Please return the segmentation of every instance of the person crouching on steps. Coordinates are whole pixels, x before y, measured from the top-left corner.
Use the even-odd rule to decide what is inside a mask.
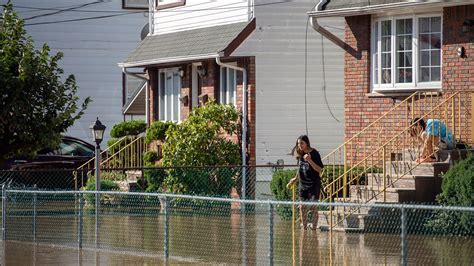
[[[288,187],[294,184],[297,180],[299,175],[299,196],[301,201],[316,201],[319,199],[321,186],[321,179],[320,175],[324,166],[321,160],[321,156],[317,150],[311,147],[309,139],[305,134],[297,138],[296,144],[292,151],[292,155],[296,155],[299,167],[298,173],[288,183]],[[307,229],[307,213],[306,206],[302,205],[300,207],[300,216],[302,221],[301,228],[305,230]],[[318,218],[317,206],[311,206],[313,221],[310,227],[313,231],[317,228]]]
[[[435,162],[436,158],[435,153],[439,150],[448,149],[452,149],[454,146],[454,141],[452,132],[449,129],[443,122],[437,119],[428,119],[426,123],[423,119],[419,118],[415,118],[412,122],[412,126],[410,130],[410,135],[418,140],[422,147],[421,155],[416,161],[417,163],[428,162]]]

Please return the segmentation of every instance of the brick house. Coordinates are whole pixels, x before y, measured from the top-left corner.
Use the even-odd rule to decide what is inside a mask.
[[[442,94],[451,91],[474,91],[474,3],[469,1],[347,1],[330,0],[332,1],[319,1],[314,11],[309,13],[314,29],[345,50],[344,60],[345,138],[349,139],[400,101],[417,91],[433,91]],[[474,143],[472,100],[470,96],[461,105],[465,114],[462,118],[462,131],[458,136],[470,143]],[[329,17],[343,17],[345,21],[345,35],[343,40],[334,36],[330,31],[318,25],[318,20]]]
[[[210,99],[223,104],[232,104],[247,114],[247,142],[248,165],[276,164],[282,158],[287,165],[295,162],[288,154],[297,136],[305,133],[305,129],[318,138],[313,141],[323,153],[332,149],[343,140],[343,99],[342,88],[343,80],[340,74],[342,70],[342,51],[328,41],[323,41],[316,32],[308,31],[308,46],[305,54],[305,42],[307,19],[306,14],[314,5],[313,0],[303,0],[276,3],[270,0],[230,0],[225,2],[209,0],[167,0],[163,1],[150,1],[149,34],[119,65],[128,76],[144,80],[145,85],[131,94],[128,100],[124,102],[124,115],[144,116],[148,123],[159,120],[185,121],[191,109]],[[321,63],[321,49],[326,50],[326,67],[323,78]],[[332,25],[342,26],[342,19],[328,19]],[[272,175],[256,178],[268,181]],[[322,78],[328,80],[324,84],[324,88],[320,88]],[[329,59],[335,54],[340,55],[339,59]],[[307,69],[307,83],[305,79],[304,69]],[[305,107],[306,94],[310,100]],[[305,55],[311,59],[305,64]],[[309,83],[306,93],[304,86]],[[246,70],[246,78],[241,70]],[[242,93],[245,85],[247,93]]]

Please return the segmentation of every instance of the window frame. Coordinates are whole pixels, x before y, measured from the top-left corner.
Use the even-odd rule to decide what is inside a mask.
[[[166,121],[181,122],[181,106],[180,102],[182,82],[181,77],[179,74],[179,68],[171,68],[159,69],[158,74],[157,84],[158,92],[158,120],[162,121]],[[174,96],[174,83],[172,86],[170,93],[171,99],[170,101],[171,105],[170,118],[168,118],[168,110],[167,95],[166,91],[170,89],[166,85],[167,73],[171,73],[172,80],[174,81],[173,77],[177,74],[179,83],[178,86],[178,94]],[[177,104],[178,111],[177,114],[177,119],[175,119],[174,114],[174,104]],[[165,80],[162,80],[162,75],[164,75]]]
[[[160,10],[177,7],[186,5],[186,0],[175,0],[168,3],[159,3],[159,0],[155,0],[155,8],[156,10]]]
[[[396,91],[414,91],[428,89],[442,89],[443,67],[442,57],[443,29],[443,17],[442,13],[437,12],[435,13],[430,13],[406,15],[382,16],[373,16],[371,22],[371,44],[370,69],[371,77],[370,82],[371,92]],[[429,17],[440,17],[440,80],[436,81],[422,82],[419,75],[421,71],[420,62],[420,58],[421,54],[420,50],[419,31],[419,22],[421,18],[426,18]],[[397,53],[396,40],[397,36],[396,31],[396,22],[400,19],[412,19],[412,83],[396,83],[396,67]],[[382,84],[381,55],[382,42],[381,41],[381,28],[382,21],[391,21],[391,38],[390,42],[391,46],[391,62],[390,66],[391,72],[391,82],[386,84]],[[377,30],[374,28],[377,24]],[[378,34],[377,38],[374,34]]]
[[[231,104],[235,106],[236,108],[237,104],[237,72],[235,69],[227,67],[221,66],[220,68],[220,72],[219,76],[220,80],[219,84],[220,88],[219,87],[220,97],[220,104]],[[229,102],[229,75],[230,71],[228,70],[231,70],[234,74],[233,84],[232,85],[234,89],[233,92],[233,102]],[[226,70],[226,86],[224,89],[222,80],[223,81],[222,77],[224,67]],[[226,64],[233,65],[238,65],[234,62],[230,63],[226,63]],[[224,96],[223,98],[224,92],[226,96],[224,102]]]
[[[144,10],[148,10],[149,8],[149,4],[147,0],[147,4],[144,6],[136,5],[132,5],[126,3],[129,1],[125,0],[122,0],[122,9],[127,9]]]

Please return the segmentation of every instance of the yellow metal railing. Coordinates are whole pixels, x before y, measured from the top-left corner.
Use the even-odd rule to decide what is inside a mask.
[[[105,150],[101,152],[101,157],[100,168],[138,168],[143,167],[143,154],[149,149],[145,142],[145,134],[135,136],[126,136],[119,139]],[[85,182],[87,181],[87,176],[91,174],[95,167],[95,158],[93,158],[88,161],[76,169],[75,176],[75,184],[76,190],[81,187],[85,186]]]
[[[443,122],[452,131],[453,139],[467,141],[470,137],[466,126],[462,127],[462,121],[468,119],[471,115],[470,101],[474,92],[459,91],[457,92],[447,93],[442,97],[435,93],[429,92],[418,92],[397,104],[389,111],[377,119],[361,131],[356,134],[335,150],[323,158],[326,168],[323,173],[322,178],[326,180],[327,184],[324,188],[325,196],[322,200],[329,201],[352,201],[367,202],[373,200],[387,201],[387,191],[392,187],[394,183],[410,174],[421,162],[414,161],[421,156],[420,144],[409,135],[414,118],[429,119],[437,119]],[[352,213],[357,210],[344,208],[335,208],[335,215],[331,212],[330,218],[332,226],[336,226],[346,218],[348,214]],[[361,195],[355,199],[350,194],[363,187]],[[434,154],[424,154],[430,156]]]

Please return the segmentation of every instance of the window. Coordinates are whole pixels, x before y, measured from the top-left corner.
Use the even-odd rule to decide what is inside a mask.
[[[163,9],[176,7],[185,5],[185,0],[157,0],[156,5],[156,9],[158,10]]]
[[[159,77],[159,84],[158,88],[159,92],[159,120],[166,121],[180,121],[180,100],[181,78],[179,74],[178,69],[166,69],[160,70]]]
[[[225,67],[221,67],[220,70],[220,103],[223,104],[232,104],[236,107],[236,70],[234,69],[229,68]]]
[[[372,28],[372,36],[373,44],[371,62],[372,60],[372,89],[377,90],[441,88],[441,46],[442,40],[441,23],[441,16],[435,16],[389,17],[378,18],[373,21]]]
[[[127,9],[148,9],[149,7],[148,0],[122,0],[122,8]]]

